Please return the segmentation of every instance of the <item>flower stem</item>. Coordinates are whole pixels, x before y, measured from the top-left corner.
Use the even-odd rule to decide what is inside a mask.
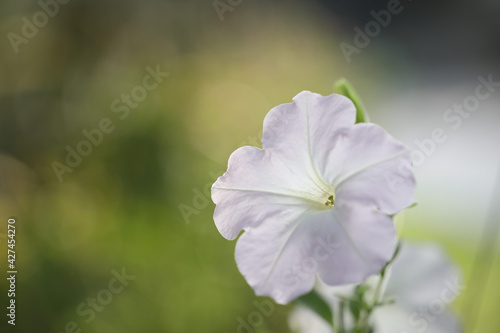
[[[354,332],[363,333],[370,332],[369,320],[372,313],[375,308],[380,305],[382,295],[382,291],[386,276],[387,267],[394,261],[398,254],[402,243],[399,242],[396,247],[395,251],[390,261],[386,263],[380,272],[380,278],[377,284],[372,304],[365,309],[361,312],[360,317],[355,327]]]
[[[343,299],[340,303],[339,312],[339,328],[340,332],[347,332],[345,331],[344,320],[344,311],[346,303]]]
[[[364,316],[361,318],[359,328],[359,332],[362,333],[369,332],[369,319],[373,311],[379,304],[381,296],[382,288],[383,285],[385,280],[385,266],[380,273],[380,279],[377,285],[372,305],[365,311],[363,312]]]

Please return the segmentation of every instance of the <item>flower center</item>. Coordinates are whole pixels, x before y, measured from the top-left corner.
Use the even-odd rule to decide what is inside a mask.
[[[307,191],[301,193],[304,197],[311,201],[317,202],[316,208],[319,208],[320,210],[333,208],[335,204],[335,200],[336,196],[334,188],[326,182],[317,180],[319,181],[314,181],[314,186],[310,186]]]
[[[335,202],[335,198],[334,195],[331,195],[327,198],[329,199],[325,202],[325,206],[329,207],[329,208],[333,207]]]

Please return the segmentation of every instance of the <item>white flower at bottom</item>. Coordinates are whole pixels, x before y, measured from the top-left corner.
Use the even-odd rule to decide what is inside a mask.
[[[354,125],[356,113],[354,105],[348,98],[338,95],[323,96],[309,92],[302,92],[295,97],[293,103],[276,106],[265,116],[262,143],[263,149],[248,146],[237,149],[230,157],[227,172],[212,185],[212,199],[216,205],[214,219],[219,232],[227,239],[235,239],[241,231],[245,231],[238,240],[235,253],[238,268],[257,295],[271,297],[278,303],[285,304],[313,289],[317,274],[328,285],[360,283],[370,275],[377,273],[392,256],[396,243],[396,231],[391,217],[413,203],[415,183],[412,172],[401,172],[402,161],[410,162],[409,150],[377,125],[364,123]]]
[[[372,315],[371,323],[376,332],[391,333],[457,333],[462,331],[459,321],[448,309],[463,289],[461,282],[459,271],[449,260],[447,256],[440,248],[433,245],[404,243],[397,258],[389,267],[383,300],[395,300],[394,304],[383,305],[375,309]],[[296,306],[289,315],[289,325],[293,332],[300,333],[334,333],[331,325],[311,310],[303,306]],[[315,289],[336,312],[339,308],[340,300],[337,295],[346,297],[353,292],[355,286],[331,287],[319,282]],[[371,287],[369,294],[373,295],[380,276],[371,276],[366,283]],[[353,318],[347,315],[344,319],[346,329],[352,329],[353,323]],[[338,322],[338,317],[333,320]]]

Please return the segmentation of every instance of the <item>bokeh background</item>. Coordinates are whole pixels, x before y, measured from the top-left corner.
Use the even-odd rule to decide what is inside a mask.
[[[42,9],[36,0],[1,1],[0,6],[0,221],[0,251],[6,253],[7,218],[17,218],[17,327],[7,327],[2,313],[1,332],[64,332],[68,322],[74,321],[83,332],[236,332],[239,321],[254,311],[257,298],[238,271],[233,258],[235,244],[220,237],[212,221],[214,206],[208,195],[211,182],[226,169],[229,154],[241,145],[259,145],[263,117],[273,106],[288,102],[303,89],[329,95],[337,78],[347,77],[361,95],[372,119],[413,149],[419,149],[415,141],[430,138],[433,130],[441,127],[448,138],[416,167],[419,205],[398,217],[398,229],[405,238],[440,242],[462,270],[467,288],[453,308],[463,320],[466,332],[492,333],[500,331],[499,250],[496,246],[499,194],[498,189],[500,122],[500,88],[455,130],[443,118],[444,112],[474,93],[480,75],[500,81],[500,2],[496,0],[426,1],[401,1],[402,11],[348,62],[339,47],[342,42],[353,44],[354,29],[374,20],[369,11],[387,9],[387,1],[364,1],[162,0],[73,0],[59,6],[57,13],[16,47],[11,44],[12,33],[22,36],[23,25]],[[59,181],[52,163],[66,164],[67,146],[73,149],[84,139],[83,130],[92,131],[106,118],[112,122],[113,132],[104,134],[101,142]],[[136,277],[88,323],[77,312],[78,306],[107,287],[115,269]],[[148,67],[170,73],[126,115],[113,109],[112,102],[142,85]],[[287,332],[286,319],[290,306],[278,306],[255,332]],[[5,278],[0,279],[1,308],[5,309],[7,284]],[[0,277],[6,276],[6,255],[2,255]],[[228,9],[220,17],[213,3]]]

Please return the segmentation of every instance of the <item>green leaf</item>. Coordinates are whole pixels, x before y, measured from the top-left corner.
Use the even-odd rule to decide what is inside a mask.
[[[379,302],[376,304],[375,305],[376,307],[388,305],[395,304],[396,302],[396,300],[394,299],[386,299],[388,300],[383,300]]]
[[[349,308],[351,313],[355,319],[356,323],[359,320],[361,312],[360,306],[359,302],[354,301],[350,301],[349,304]]]
[[[322,297],[318,295],[314,290],[308,294],[302,296],[295,300],[296,303],[307,307],[319,315],[329,323],[333,325],[333,317],[331,309]]]
[[[335,84],[335,90],[334,88],[335,93],[342,95],[348,98],[353,102],[355,106],[357,111],[356,116],[356,123],[369,122],[369,118],[365,108],[354,88],[352,86],[345,78],[340,78]]]
[[[364,298],[364,294],[371,288],[367,285],[365,284],[360,284],[356,286],[354,291],[356,296],[358,300],[362,300]]]

